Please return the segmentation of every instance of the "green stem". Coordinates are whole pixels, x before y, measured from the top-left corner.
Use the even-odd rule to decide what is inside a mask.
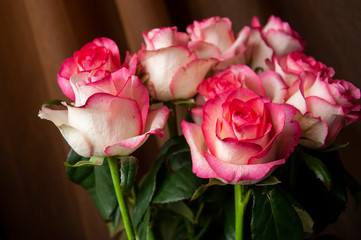
[[[118,159],[117,159],[113,157],[108,157],[109,166],[115,191],[117,198],[120,210],[124,224],[128,240],[134,240],[135,238],[134,232],[131,219],[129,213],[126,202],[125,203],[124,197],[121,191],[120,186],[119,172]]]
[[[249,189],[246,193],[246,187],[243,185],[234,185],[235,209],[235,239],[238,240],[242,240],[243,238],[243,225],[244,214],[245,208],[249,200],[250,195],[251,191]]]
[[[194,240],[195,238],[194,231],[193,227],[191,223],[188,219],[184,219],[186,228],[187,229],[188,237],[189,240]]]
[[[167,122],[169,133],[169,137],[171,138],[177,136],[178,136],[177,121],[176,114],[176,110],[175,105],[171,102],[166,102],[165,104],[168,108],[170,113]]]

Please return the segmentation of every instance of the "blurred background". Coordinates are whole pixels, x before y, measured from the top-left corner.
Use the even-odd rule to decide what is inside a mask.
[[[336,0],[271,1],[215,0],[101,0],[0,0],[0,82],[1,123],[0,130],[1,143],[0,148],[0,239],[109,239],[109,233],[87,192],[67,179],[63,163],[69,150],[57,128],[49,121],[40,120],[36,115],[42,103],[51,99],[66,99],[57,84],[56,76],[62,62],[85,44],[99,37],[107,37],[116,41],[124,58],[126,49],[135,52],[140,49],[142,40],[142,31],[158,27],[176,25],[181,32],[194,21],[214,16],[228,17],[232,21],[235,34],[245,25],[249,25],[253,16],[257,15],[264,25],[271,13],[290,23],[291,27],[300,33],[303,40],[307,41],[306,53],[336,70],[336,78],[347,80],[361,88],[361,1],[357,0],[342,1]],[[345,168],[361,183],[361,121],[345,129],[338,138],[339,143],[351,142],[349,146],[340,152]],[[328,227],[326,233],[333,234],[341,239],[353,240],[361,239],[361,212],[350,198],[348,207],[336,223]],[[144,171],[154,159],[148,156],[155,156],[156,150],[149,140],[136,154],[139,158],[141,167],[140,172]]]

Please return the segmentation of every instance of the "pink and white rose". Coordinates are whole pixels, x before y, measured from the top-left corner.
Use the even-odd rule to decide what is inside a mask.
[[[264,27],[260,23],[258,18],[254,17],[251,24],[251,29],[249,38],[247,44],[247,48],[245,52],[246,58],[247,63],[254,69],[260,69],[265,72],[267,68],[266,61],[270,60],[274,56],[282,56],[290,53],[294,51],[303,51],[305,43],[301,40],[299,35],[296,31],[292,30],[288,23],[283,21],[279,18],[272,15]]]
[[[200,95],[201,95],[207,100],[213,98],[219,94],[242,87],[247,88],[260,95],[266,97],[266,93],[261,80],[259,77],[252,69],[245,65],[231,65],[226,69],[218,72],[213,76],[204,80],[204,81],[200,83],[197,89]]]
[[[177,99],[186,99],[192,97],[197,93],[196,89],[198,85],[204,78],[216,60],[212,59],[207,60],[198,58],[195,52],[187,48],[188,39],[188,35],[177,31],[176,27],[168,28],[154,29],[148,32],[143,32],[143,36],[146,44],[138,53],[140,65],[146,74],[146,79],[145,81],[151,96],[156,99],[163,101],[167,101]]]
[[[65,95],[72,100],[75,100],[75,96],[72,88],[70,82],[70,78],[75,74],[82,72],[90,72],[94,70],[102,70],[106,71],[113,72],[117,70],[122,67],[120,63],[120,57],[118,47],[115,42],[110,39],[106,38],[98,38],[83,46],[80,50],[74,53],[73,57],[69,58],[62,63],[61,67],[57,76],[57,80],[60,87]],[[123,67],[125,66],[130,69],[131,73],[134,74],[136,66],[136,56],[131,55],[127,53],[126,61]]]
[[[206,59],[215,58],[221,62],[217,64],[216,69],[224,69],[230,65],[245,64],[244,54],[243,53],[246,48],[246,44],[249,36],[250,28],[245,26],[239,33],[236,39],[235,38],[232,29],[232,23],[228,18],[213,17],[199,21],[195,21],[187,27],[187,31],[190,35],[191,40],[189,43],[189,48],[197,52],[198,57]]]
[[[279,165],[285,163],[285,159],[290,155],[297,143],[301,133],[297,122],[291,121],[296,112],[292,106],[283,104],[267,103],[257,94],[246,88],[238,88],[238,89],[220,94],[206,102],[203,108],[203,122],[200,124],[190,123],[183,120],[182,125],[183,133],[190,147],[193,165],[193,171],[198,177],[205,178],[218,178],[225,182],[235,184],[252,184],[262,180],[266,177]]]
[[[360,118],[360,105],[354,101],[360,98],[360,90],[350,83],[343,80],[335,80],[331,77],[334,75],[334,70],[319,62],[299,52],[293,52],[291,54],[273,59],[272,71],[260,74],[260,76],[267,92],[267,96],[271,98],[272,102],[290,104],[298,109],[297,120],[300,124],[302,131],[302,136],[300,140],[300,144],[312,148],[323,148],[329,146],[334,140],[344,125],[354,122]]]
[[[202,120],[202,107],[207,100],[213,98],[222,93],[234,90],[241,87],[249,89],[261,96],[266,98],[266,92],[264,88],[261,80],[259,77],[252,69],[245,65],[230,65],[227,69],[220,71],[216,72],[214,76],[206,79],[200,83],[197,89],[199,94],[196,99],[196,104],[199,105],[191,110],[193,120],[199,124]]]
[[[76,97],[75,105],[68,104],[64,104],[67,110],[53,110],[46,107],[42,108],[39,113],[39,118],[50,120],[57,126],[72,149],[80,155],[85,157],[96,156],[100,157],[105,156],[128,155],[141,146],[146,140],[150,134],[154,134],[163,135],[162,130],[168,118],[169,112],[166,107],[154,110],[149,110],[149,96],[146,88],[137,77],[133,75],[125,68],[122,68],[115,72],[111,73],[101,70],[95,70],[90,73],[85,72],[76,74],[71,77],[71,85]]]

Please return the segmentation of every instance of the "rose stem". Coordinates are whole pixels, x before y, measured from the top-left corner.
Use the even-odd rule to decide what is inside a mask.
[[[177,136],[178,136],[177,124],[176,111],[175,105],[171,102],[166,102],[165,104],[168,108],[170,113],[167,121],[169,133],[169,137],[171,138]]]
[[[245,208],[248,202],[250,196],[251,190],[246,191],[246,187],[243,185],[234,185],[235,201],[235,239],[238,240],[242,240],[243,238],[243,221]]]
[[[119,172],[118,159],[114,157],[108,157],[109,166],[115,191],[117,198],[120,210],[124,224],[128,240],[134,240],[135,238],[132,223],[127,206],[120,188]]]

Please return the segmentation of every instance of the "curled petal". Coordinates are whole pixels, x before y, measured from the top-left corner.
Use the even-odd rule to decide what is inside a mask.
[[[274,49],[276,56],[280,56],[285,55],[294,51],[304,51],[304,45],[302,41],[284,32],[280,31],[273,30],[269,30],[266,34],[265,32],[265,37],[269,45]]]
[[[144,130],[147,118],[148,111],[149,105],[149,96],[147,88],[141,82],[138,77],[134,76],[129,76],[125,84],[121,90],[119,92],[117,96],[120,97],[134,99],[137,103],[141,112],[143,126],[142,130]]]
[[[199,59],[200,58],[204,59],[215,58],[220,58],[222,53],[220,51],[217,46],[213,45],[213,44],[202,41],[193,41],[188,43],[188,46],[190,50],[195,51]]]
[[[189,39],[188,35],[186,33],[178,32],[176,27],[166,27],[162,28],[157,28],[150,31],[144,31],[143,33],[143,37],[145,41],[146,45],[146,50],[157,50],[162,48],[166,48],[171,46],[182,45],[186,45]]]
[[[183,121],[181,125],[183,133],[188,144],[190,146],[192,159],[192,170],[198,177],[205,178],[215,178],[218,176],[214,172],[209,166],[202,152],[207,149],[207,147],[203,135],[202,131],[201,126],[196,124],[190,123]]]
[[[96,45],[105,47],[107,49],[111,52],[111,59],[112,65],[110,70],[108,71],[113,71],[119,68],[120,66],[120,56],[118,47],[114,41],[110,39],[103,37],[102,38],[98,38],[93,40],[93,44],[94,42]]]
[[[92,154],[89,156],[105,156],[104,150],[109,144],[133,137],[141,134],[142,126],[142,121],[140,111],[137,102],[131,99],[117,97],[107,94],[101,93],[97,93],[88,98],[87,103],[81,107],[76,107],[68,106],[68,124],[82,133],[91,142],[94,147]]]
[[[328,128],[327,124],[323,121],[319,117],[317,118],[312,115],[312,113],[307,113],[303,115],[299,112],[295,115],[295,116],[294,120],[298,122],[300,126],[302,131],[302,135],[299,141],[299,144],[307,147],[316,149],[318,148],[322,148],[325,144],[328,132]]]
[[[123,140],[120,141],[105,148],[105,152],[108,156],[121,155],[129,155],[137,149],[146,141],[150,134],[156,134],[162,137],[165,134],[161,131],[165,125],[169,115],[169,110],[165,107],[149,111],[148,116],[145,133],[140,135]]]
[[[287,95],[287,91],[288,87],[283,80],[283,79],[278,73],[271,71],[260,73],[259,76],[263,83],[264,88],[267,94],[267,97],[269,97],[273,103],[284,103],[286,99]]]
[[[149,74],[149,84],[152,86],[149,89],[151,95],[157,99],[164,101],[166,101],[174,98],[170,92],[169,85],[172,80],[174,73],[177,69],[194,60],[197,59],[196,52],[191,52],[183,46],[175,46],[152,51],[141,50],[138,54],[140,62],[145,71]]]
[[[231,46],[234,41],[233,33],[231,27],[231,21],[227,18],[214,17],[203,20],[202,22],[196,21],[191,25],[187,27],[187,31],[190,35],[193,42],[199,40],[207,42],[212,44],[216,46],[223,52]]]
[[[169,85],[171,93],[175,99],[182,98],[180,99],[185,99],[189,98],[193,96],[197,93],[197,86],[201,83],[211,67],[216,61],[215,59],[207,59],[209,60],[201,59],[198,59],[186,64],[180,68],[175,72],[173,77]]]
[[[325,147],[326,146],[332,143],[341,129],[344,123],[345,117],[344,119],[344,114],[341,106],[331,104],[324,100],[317,97],[308,97],[306,100],[308,110],[313,113],[314,118],[315,117],[319,117],[324,121],[325,121],[328,127],[328,131],[327,138],[325,143]]]
[[[281,159],[266,163],[261,164],[241,165],[234,164],[221,161],[210,154],[204,150],[205,157],[209,165],[217,175],[218,177],[223,179],[227,182],[235,181],[236,183],[239,182],[246,181],[248,185],[261,180],[273,171],[274,167],[285,163],[285,159]]]
[[[58,74],[57,75],[57,80],[60,87],[62,91],[69,99],[74,100],[75,100],[75,95],[73,91],[72,87],[69,81],[69,79],[73,74],[77,73],[78,69],[73,57],[66,59],[62,64]]]

